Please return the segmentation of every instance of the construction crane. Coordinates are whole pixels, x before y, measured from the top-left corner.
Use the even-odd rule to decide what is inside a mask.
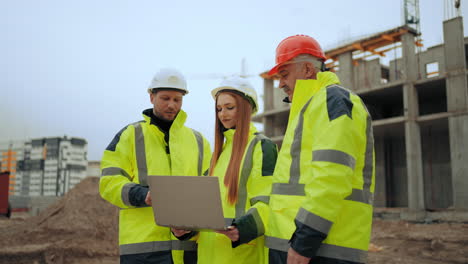
[[[452,18],[461,16],[461,12],[460,8],[461,4],[461,0],[444,0],[444,20],[447,20],[452,19]]]
[[[402,24],[410,26],[416,29],[418,34],[420,33],[420,23],[419,0],[404,0],[404,23]]]

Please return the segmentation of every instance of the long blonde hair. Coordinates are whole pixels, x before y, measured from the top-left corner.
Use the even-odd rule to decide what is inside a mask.
[[[248,141],[252,111],[252,106],[246,98],[234,92],[228,91],[223,91],[219,93],[227,93],[235,98],[237,106],[237,120],[235,126],[235,131],[233,139],[233,145],[230,160],[226,172],[224,180],[224,184],[228,189],[228,202],[232,205],[237,202],[238,190],[238,183],[240,171],[240,167],[245,149]],[[210,167],[209,175],[213,177],[214,168],[222,151],[224,140],[224,127],[218,117],[217,111],[214,112],[216,113],[215,120],[215,144]],[[218,96],[216,96],[215,110],[218,100]]]

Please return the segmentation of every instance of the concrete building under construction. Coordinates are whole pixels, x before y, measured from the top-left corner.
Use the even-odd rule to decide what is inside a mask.
[[[343,86],[351,90],[362,98],[372,115],[375,143],[376,165],[376,186],[374,204],[378,207],[401,207],[419,210],[432,210],[450,208],[468,208],[468,137],[468,95],[467,84],[468,38],[464,38],[462,17],[456,17],[443,22],[444,43],[422,50],[417,32],[409,26],[403,26],[385,31],[330,50],[326,50],[327,63],[338,75]],[[290,106],[282,101],[285,95],[277,86],[274,76],[269,76],[263,73],[264,83],[264,112],[257,115],[253,121],[264,123],[264,133],[275,141],[280,146],[286,129]],[[397,54],[397,50],[402,56],[396,56],[386,65],[381,65],[380,56]]]

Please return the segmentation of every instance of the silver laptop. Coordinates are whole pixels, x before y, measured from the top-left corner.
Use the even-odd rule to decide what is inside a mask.
[[[224,219],[219,186],[218,177],[210,176],[148,176],[148,181],[151,193],[152,205],[155,221],[157,225],[171,227],[188,230],[225,230],[227,227]]]

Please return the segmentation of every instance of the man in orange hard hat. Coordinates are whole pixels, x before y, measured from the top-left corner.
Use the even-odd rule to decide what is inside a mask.
[[[269,75],[277,74],[280,80],[279,87],[284,90],[291,105],[289,120],[273,176],[273,184],[270,199],[270,220],[265,237],[265,244],[269,251],[269,263],[366,263],[367,253],[371,232],[375,169],[373,137],[371,118],[361,99],[352,92],[340,86],[338,77],[334,73],[325,71],[325,55],[317,41],[311,37],[304,35],[296,35],[284,39],[276,48],[276,65],[270,70]]]

